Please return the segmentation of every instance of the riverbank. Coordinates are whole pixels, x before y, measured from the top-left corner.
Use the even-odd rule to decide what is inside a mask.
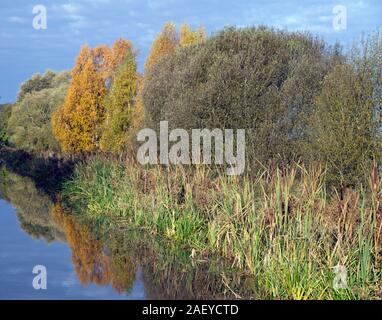
[[[52,193],[39,188],[33,179],[13,172],[0,165],[0,214],[3,240],[0,245],[2,252],[14,258],[1,261],[8,271],[3,274],[3,283],[7,289],[8,298],[26,297],[25,290],[30,298],[36,298],[36,291],[30,292],[30,280],[24,281],[24,277],[30,278],[30,269],[25,267],[37,262],[48,267],[50,289],[44,297],[61,299],[68,296],[68,287],[72,298],[81,298],[85,294],[88,298],[95,297],[106,299],[168,299],[175,300],[256,298],[250,279],[238,271],[226,265],[219,259],[211,259],[196,263],[189,255],[187,249],[181,250],[175,246],[164,245],[159,237],[152,237],[143,231],[123,228],[99,228],[93,222],[64,209],[61,204],[48,195]],[[23,275],[12,273],[12,267],[24,270]],[[13,246],[21,239],[24,244]],[[60,275],[64,270],[70,274]]]
[[[194,170],[178,167],[171,169],[158,167],[144,168],[134,164],[126,165],[94,158],[76,166],[72,179],[63,184],[62,202],[79,217],[101,229],[115,230],[126,229],[142,230],[153,236],[161,238],[163,242],[187,252],[195,263],[209,260],[211,256],[219,257],[241,273],[251,277],[255,282],[253,289],[265,298],[282,299],[356,299],[380,297],[380,236],[381,220],[379,216],[381,181],[375,176],[370,190],[346,191],[343,197],[327,195],[325,183],[325,174],[320,167],[305,168],[296,164],[287,170],[266,170],[251,178],[229,177],[219,171],[201,167]],[[339,265],[347,268],[346,283],[339,283],[347,288],[335,290],[334,280],[341,280],[333,268]]]

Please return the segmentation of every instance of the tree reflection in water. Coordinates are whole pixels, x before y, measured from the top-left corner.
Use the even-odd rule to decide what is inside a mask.
[[[116,291],[120,293],[125,292],[129,292],[133,286],[136,272],[136,267],[132,262],[129,257],[124,257],[114,253],[107,254],[107,249],[103,246],[102,242],[96,239],[87,226],[76,222],[75,218],[68,212],[64,210],[60,204],[55,204],[53,208],[53,218],[64,230],[67,242],[72,252],[72,261],[77,275],[82,284],[85,285],[92,283],[99,285],[107,285],[111,284]]]
[[[63,182],[58,179],[67,179],[70,175],[70,168],[58,160],[51,161],[39,159],[38,165],[27,167],[26,162],[22,168],[8,164],[0,166],[0,197],[11,203],[16,210],[18,219],[22,228],[31,236],[51,242],[56,240],[66,242],[72,251],[72,261],[77,275],[84,287],[92,283],[104,286],[110,285],[119,293],[129,293],[134,286],[138,269],[142,271],[142,276],[146,297],[150,299],[208,299],[231,298],[253,298],[253,286],[248,278],[234,270],[229,271],[221,262],[212,260],[208,258],[203,262],[197,262],[193,261],[187,250],[183,251],[178,248],[172,248],[167,244],[147,236],[140,232],[122,230],[118,232],[106,233],[101,237],[85,223],[77,221],[75,217],[57,201],[59,197],[57,193],[58,187]],[[60,175],[60,168],[65,168],[65,174]],[[43,182],[45,171],[48,183]],[[44,171],[45,162],[49,168]],[[55,179],[51,179],[53,171]],[[55,190],[49,189],[52,185]],[[35,173],[33,168],[38,168]]]
[[[0,167],[0,197],[12,204],[15,209],[18,220],[22,229],[29,235],[37,239],[42,239],[49,243],[56,240],[65,241],[65,236],[62,230],[51,218],[50,212],[53,206],[53,203],[49,196],[37,189],[33,181],[29,178],[18,175],[7,170],[3,167]]]

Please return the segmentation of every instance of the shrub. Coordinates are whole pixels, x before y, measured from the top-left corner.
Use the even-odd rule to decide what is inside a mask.
[[[229,28],[208,39],[205,43],[179,48],[165,59],[161,60],[147,72],[143,95],[143,101],[147,118],[145,124],[157,129],[160,121],[167,120],[171,128],[182,128],[186,129],[199,128],[215,128],[246,129],[247,143],[247,154],[252,159],[263,161],[270,159],[279,159],[287,161],[297,157],[296,144],[304,135],[306,115],[310,113],[313,107],[313,99],[319,91],[321,81],[326,73],[329,65],[324,44],[308,34],[281,32],[261,27],[241,29]]]
[[[382,39],[377,33],[355,45],[347,60],[336,65],[326,77],[323,83],[322,89],[316,100],[314,112],[310,121],[309,135],[306,143],[305,158],[317,160],[327,164],[328,176],[327,174],[328,184],[342,190],[348,187],[353,187],[358,184],[365,183],[374,161],[380,162],[381,145],[380,132],[381,125],[382,85],[381,73],[382,69]]]

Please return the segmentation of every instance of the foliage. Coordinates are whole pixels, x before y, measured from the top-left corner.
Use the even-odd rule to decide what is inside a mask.
[[[51,119],[53,112],[63,103],[69,83],[69,75],[66,71],[58,74],[53,74],[50,79],[50,85],[46,88],[40,88],[36,91],[31,91],[25,94],[22,99],[17,102],[12,109],[12,113],[8,121],[7,129],[10,144],[21,149],[42,152],[51,151],[56,152],[59,150],[57,142],[52,134]]]
[[[184,47],[196,44],[204,43],[205,39],[205,32],[203,28],[199,28],[198,30],[193,30],[186,24],[182,24],[179,35],[174,24],[168,21],[165,25],[161,33],[157,37],[154,41],[152,45],[151,50],[145,64],[145,70],[147,71],[156,64],[159,60],[175,51],[179,47]]]
[[[148,232],[184,252],[196,264],[214,255],[239,271],[239,283],[242,274],[249,275],[253,284],[251,296],[282,299],[336,299],[373,298],[381,296],[382,182],[379,172],[381,162],[382,38],[376,33],[356,44],[348,56],[344,56],[338,44],[330,51],[323,42],[305,33],[280,31],[264,28],[228,28],[206,40],[203,29],[193,30],[183,24],[179,34],[172,23],[167,23],[153,44],[141,79],[138,74],[135,53],[130,42],[120,39],[110,48],[104,45],[95,48],[83,47],[72,70],[71,83],[66,91],[68,75],[50,72],[34,76],[22,85],[16,105],[2,109],[0,116],[0,138],[22,148],[43,151],[58,148],[50,134],[49,122],[63,152],[76,154],[104,151],[121,154],[143,122],[157,130],[160,121],[168,120],[171,128],[246,129],[246,151],[252,170],[241,177],[228,177],[217,168],[207,167],[169,169],[157,166],[146,169],[136,163],[91,159],[78,166],[72,179],[64,184],[62,196],[66,206],[98,227],[110,229],[128,227]],[[102,243],[97,241],[88,228],[81,225],[57,203],[53,210],[55,222],[61,226],[72,250],[75,267],[83,283],[113,284],[119,290],[131,287],[137,265],[112,254],[106,254]],[[50,234],[51,220],[44,218],[61,185],[45,176],[49,167],[38,165],[43,160],[37,159],[35,169],[25,175],[49,183],[53,198],[45,197],[36,208],[45,212],[41,220],[26,210],[19,219],[31,233],[53,238],[56,231]],[[19,195],[35,198],[36,189],[19,194],[10,187],[18,188],[17,179],[1,170],[1,195],[24,208],[29,203],[18,200]],[[336,265],[348,268],[348,288],[340,291],[333,288],[333,269]],[[1,148],[1,161],[9,168],[14,156],[7,148]],[[25,170],[26,157],[22,156],[12,163],[16,172]],[[339,193],[326,193],[333,186],[341,189]],[[302,157],[304,165],[293,160]],[[126,266],[129,271],[120,276]]]
[[[380,129],[382,124],[381,112],[382,100],[382,38],[377,34],[356,45],[351,53],[350,60],[336,65],[324,80],[322,89],[316,100],[314,113],[309,124],[309,138],[306,143],[305,158],[319,161],[327,165],[328,175],[328,184],[343,190],[347,187],[353,187],[358,184],[366,184],[367,176],[374,160],[380,163],[381,145]]]
[[[92,49],[87,46],[83,47],[76,61],[76,65],[72,71],[72,79],[64,104],[53,115],[52,120],[53,132],[60,144],[61,149],[66,153],[76,154],[97,151],[99,147],[105,115],[105,108],[104,101],[115,71],[123,60],[128,51],[131,49],[131,44],[125,40],[119,39],[111,49],[104,45]]]
[[[47,70],[44,75],[36,74],[31,77],[31,78],[26,81],[21,85],[20,90],[18,94],[17,101],[19,102],[29,93],[40,91],[40,90],[50,88],[52,87],[52,81],[55,76],[54,72],[50,70]]]
[[[145,64],[145,70],[147,70],[157,63],[161,58],[165,56],[174,51],[177,46],[178,42],[178,38],[175,27],[174,23],[166,23],[162,31],[155,40],[152,45],[151,50]]]
[[[64,152],[73,153],[90,152],[97,149],[101,131],[101,127],[104,117],[104,111],[103,100],[106,93],[106,87],[101,73],[96,69],[102,67],[96,53],[86,46],[82,48],[72,73],[72,80],[64,104],[54,114],[52,120],[53,131],[55,136],[59,142],[61,147]]]
[[[7,129],[9,119],[11,115],[12,109],[12,105],[10,104],[2,104],[4,105],[0,105],[0,146],[2,145],[6,145],[8,144],[9,136]]]
[[[108,68],[110,76],[114,76],[113,75],[119,68],[121,64],[125,62],[127,56],[133,54],[133,55],[137,54],[133,51],[133,45],[128,41],[121,38],[114,42],[110,51],[110,56],[108,62]]]
[[[379,297],[381,290],[380,281],[381,277],[380,258],[382,220],[377,214],[381,197],[382,179],[372,174],[369,192],[365,194],[364,189],[349,190],[341,197],[334,195],[330,198],[326,192],[325,171],[319,166],[305,167],[294,163],[287,169],[280,170],[276,168],[260,170],[255,176],[245,176],[240,179],[233,179],[218,171],[203,167],[193,170],[182,168],[167,171],[158,166],[151,169],[144,169],[138,164],[131,163],[126,167],[119,164],[92,159],[77,168],[72,181],[66,182],[63,194],[65,201],[78,215],[105,227],[120,230],[126,227],[150,232],[154,236],[181,250],[187,250],[194,264],[216,255],[222,261],[227,261],[238,273],[250,275],[252,283],[252,296],[265,299],[357,299]],[[344,265],[348,271],[348,288],[343,290],[333,289],[333,268],[337,265]]]
[[[115,75],[110,92],[106,99],[105,107],[106,111],[105,119],[100,145],[101,150],[119,153],[125,149],[127,144],[128,131],[131,126],[132,118],[134,115],[134,110],[138,87],[138,79],[137,66],[134,53],[130,52],[126,57],[124,62],[119,68]]]
[[[197,30],[191,30],[191,29],[188,24],[183,24],[181,27],[180,32],[180,36],[179,43],[181,47],[203,43],[205,40],[205,32],[204,28],[200,28]]]
[[[204,44],[197,46],[188,46],[176,51],[165,59],[160,60],[146,75],[143,91],[143,99],[147,120],[151,128],[156,128],[161,120],[168,120],[171,128],[212,128],[246,129],[247,147],[246,153],[254,160],[266,161],[280,158],[289,161],[297,156],[297,143],[304,135],[305,121],[306,115],[312,111],[314,98],[319,91],[321,81],[329,68],[324,43],[306,34],[292,33],[271,30],[262,27],[241,29],[229,28],[208,39]]]
[[[364,182],[372,164],[374,155],[376,155],[379,148],[377,139],[378,123],[374,121],[374,106],[370,100],[371,87],[365,85],[350,65],[338,65],[325,79],[322,90],[317,99],[315,112],[312,118],[310,130],[311,130],[307,156],[327,164],[329,183],[342,189]]]

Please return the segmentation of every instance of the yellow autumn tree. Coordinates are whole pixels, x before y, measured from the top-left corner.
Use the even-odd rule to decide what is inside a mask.
[[[119,67],[125,60],[127,55],[131,53],[136,54],[133,50],[133,46],[131,42],[127,40],[121,38],[114,42],[114,43],[110,51],[111,55],[108,62],[108,67],[110,75],[112,75]]]
[[[194,44],[204,43],[205,39],[205,32],[203,26],[196,30],[192,30],[188,24],[183,24],[180,30],[180,34],[179,36],[174,24],[168,21],[161,32],[154,41],[152,45],[151,50],[145,64],[145,70],[151,67],[157,62],[164,56],[174,51],[177,47],[182,46],[182,47]]]
[[[91,54],[96,70],[97,73],[100,74],[104,81],[110,77],[111,71],[109,65],[112,58],[112,54],[111,50],[108,46],[104,45],[101,45],[92,49],[91,50]]]
[[[150,68],[164,56],[174,51],[177,46],[179,42],[177,32],[174,24],[168,21],[165,25],[162,31],[154,41],[152,45],[151,50],[145,64],[145,70],[148,70]]]
[[[75,67],[72,71],[72,79],[64,104],[54,114],[52,118],[52,124],[53,132],[63,152],[74,154],[97,151],[100,147],[100,141],[104,127],[105,111],[105,97],[111,85],[114,74],[124,60],[128,52],[132,52],[132,46],[129,41],[122,39],[118,39],[110,49],[107,45],[102,45],[92,49],[87,46],[83,47],[76,61]]]
[[[180,33],[180,41],[179,39],[180,46],[184,47],[190,45],[199,44],[204,42],[205,40],[205,31],[203,27],[200,27],[200,28],[196,30],[192,30],[188,24],[184,24],[181,26]]]
[[[88,46],[84,46],[81,51],[76,61],[76,64],[72,72],[72,80],[64,104],[53,114],[52,121],[53,132],[61,147],[64,152],[75,154],[86,152],[91,152],[97,150],[101,134],[101,130],[105,112],[103,103],[106,91],[103,75],[99,70],[103,64],[99,62],[105,58],[96,50],[91,50]]]

